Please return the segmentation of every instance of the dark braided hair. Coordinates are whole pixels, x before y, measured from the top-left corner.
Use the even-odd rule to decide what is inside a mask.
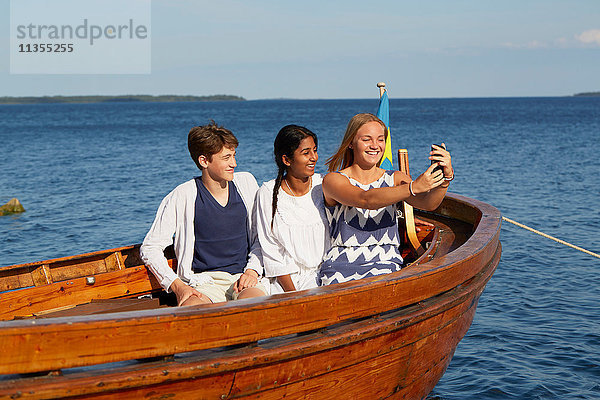
[[[313,139],[316,146],[318,143],[317,136],[307,128],[295,125],[286,125],[278,133],[274,142],[274,157],[278,168],[278,172],[273,191],[272,214],[271,229],[273,226],[273,222],[277,207],[278,193],[285,175],[287,167],[283,162],[282,158],[284,155],[293,160],[293,155],[295,151],[299,146],[301,141],[310,135]]]

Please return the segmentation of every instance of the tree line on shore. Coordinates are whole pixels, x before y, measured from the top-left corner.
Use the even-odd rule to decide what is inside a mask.
[[[578,93],[573,96],[580,97],[593,97],[600,96],[600,92],[581,92],[583,93]]]
[[[194,96],[190,95],[132,95],[100,96],[96,95],[90,96],[52,96],[4,97],[0,97],[0,104],[42,104],[65,103],[90,103],[113,102],[185,102],[208,101],[245,101],[243,97],[231,95],[223,95]]]

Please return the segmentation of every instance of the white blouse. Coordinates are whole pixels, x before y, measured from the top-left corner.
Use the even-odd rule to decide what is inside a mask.
[[[273,191],[275,180],[265,182],[257,192],[257,232],[262,254],[265,276],[271,279],[271,294],[282,293],[283,289],[277,281],[276,277],[289,274],[297,290],[312,288],[317,286],[317,273],[324,255],[330,248],[330,239],[322,189],[322,176],[315,173],[312,178],[312,186],[309,192],[303,196],[295,197],[288,194],[280,188],[278,194],[278,199],[276,212],[271,230]]]

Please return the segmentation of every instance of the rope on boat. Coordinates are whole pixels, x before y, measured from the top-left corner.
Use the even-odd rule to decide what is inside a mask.
[[[502,215],[502,220],[513,224],[517,226],[525,229],[552,240],[580,251],[595,257],[600,258],[600,254],[595,253],[557,238],[554,237],[532,228],[503,216]]]

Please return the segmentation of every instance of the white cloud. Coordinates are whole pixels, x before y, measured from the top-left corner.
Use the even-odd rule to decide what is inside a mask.
[[[578,41],[585,44],[593,44],[600,45],[600,29],[593,29],[582,32],[581,34],[575,36]]]
[[[534,40],[527,43],[526,47],[531,49],[540,48],[547,48],[548,46],[546,43],[538,41],[539,40]]]
[[[556,48],[560,49],[573,48],[577,48],[593,46],[600,46],[600,29],[590,29],[577,34],[570,38],[564,37],[560,37],[547,41],[532,40],[528,42],[505,42],[500,44],[501,47],[512,49],[549,49]]]
[[[504,47],[514,49],[532,49],[545,48],[549,47],[547,43],[538,41],[539,40],[533,40],[527,43],[521,44],[520,44],[509,42],[502,43],[501,46]]]
[[[561,37],[557,39],[555,39],[554,44],[559,47],[563,47],[567,46],[569,42],[568,39],[564,38],[565,37]]]

